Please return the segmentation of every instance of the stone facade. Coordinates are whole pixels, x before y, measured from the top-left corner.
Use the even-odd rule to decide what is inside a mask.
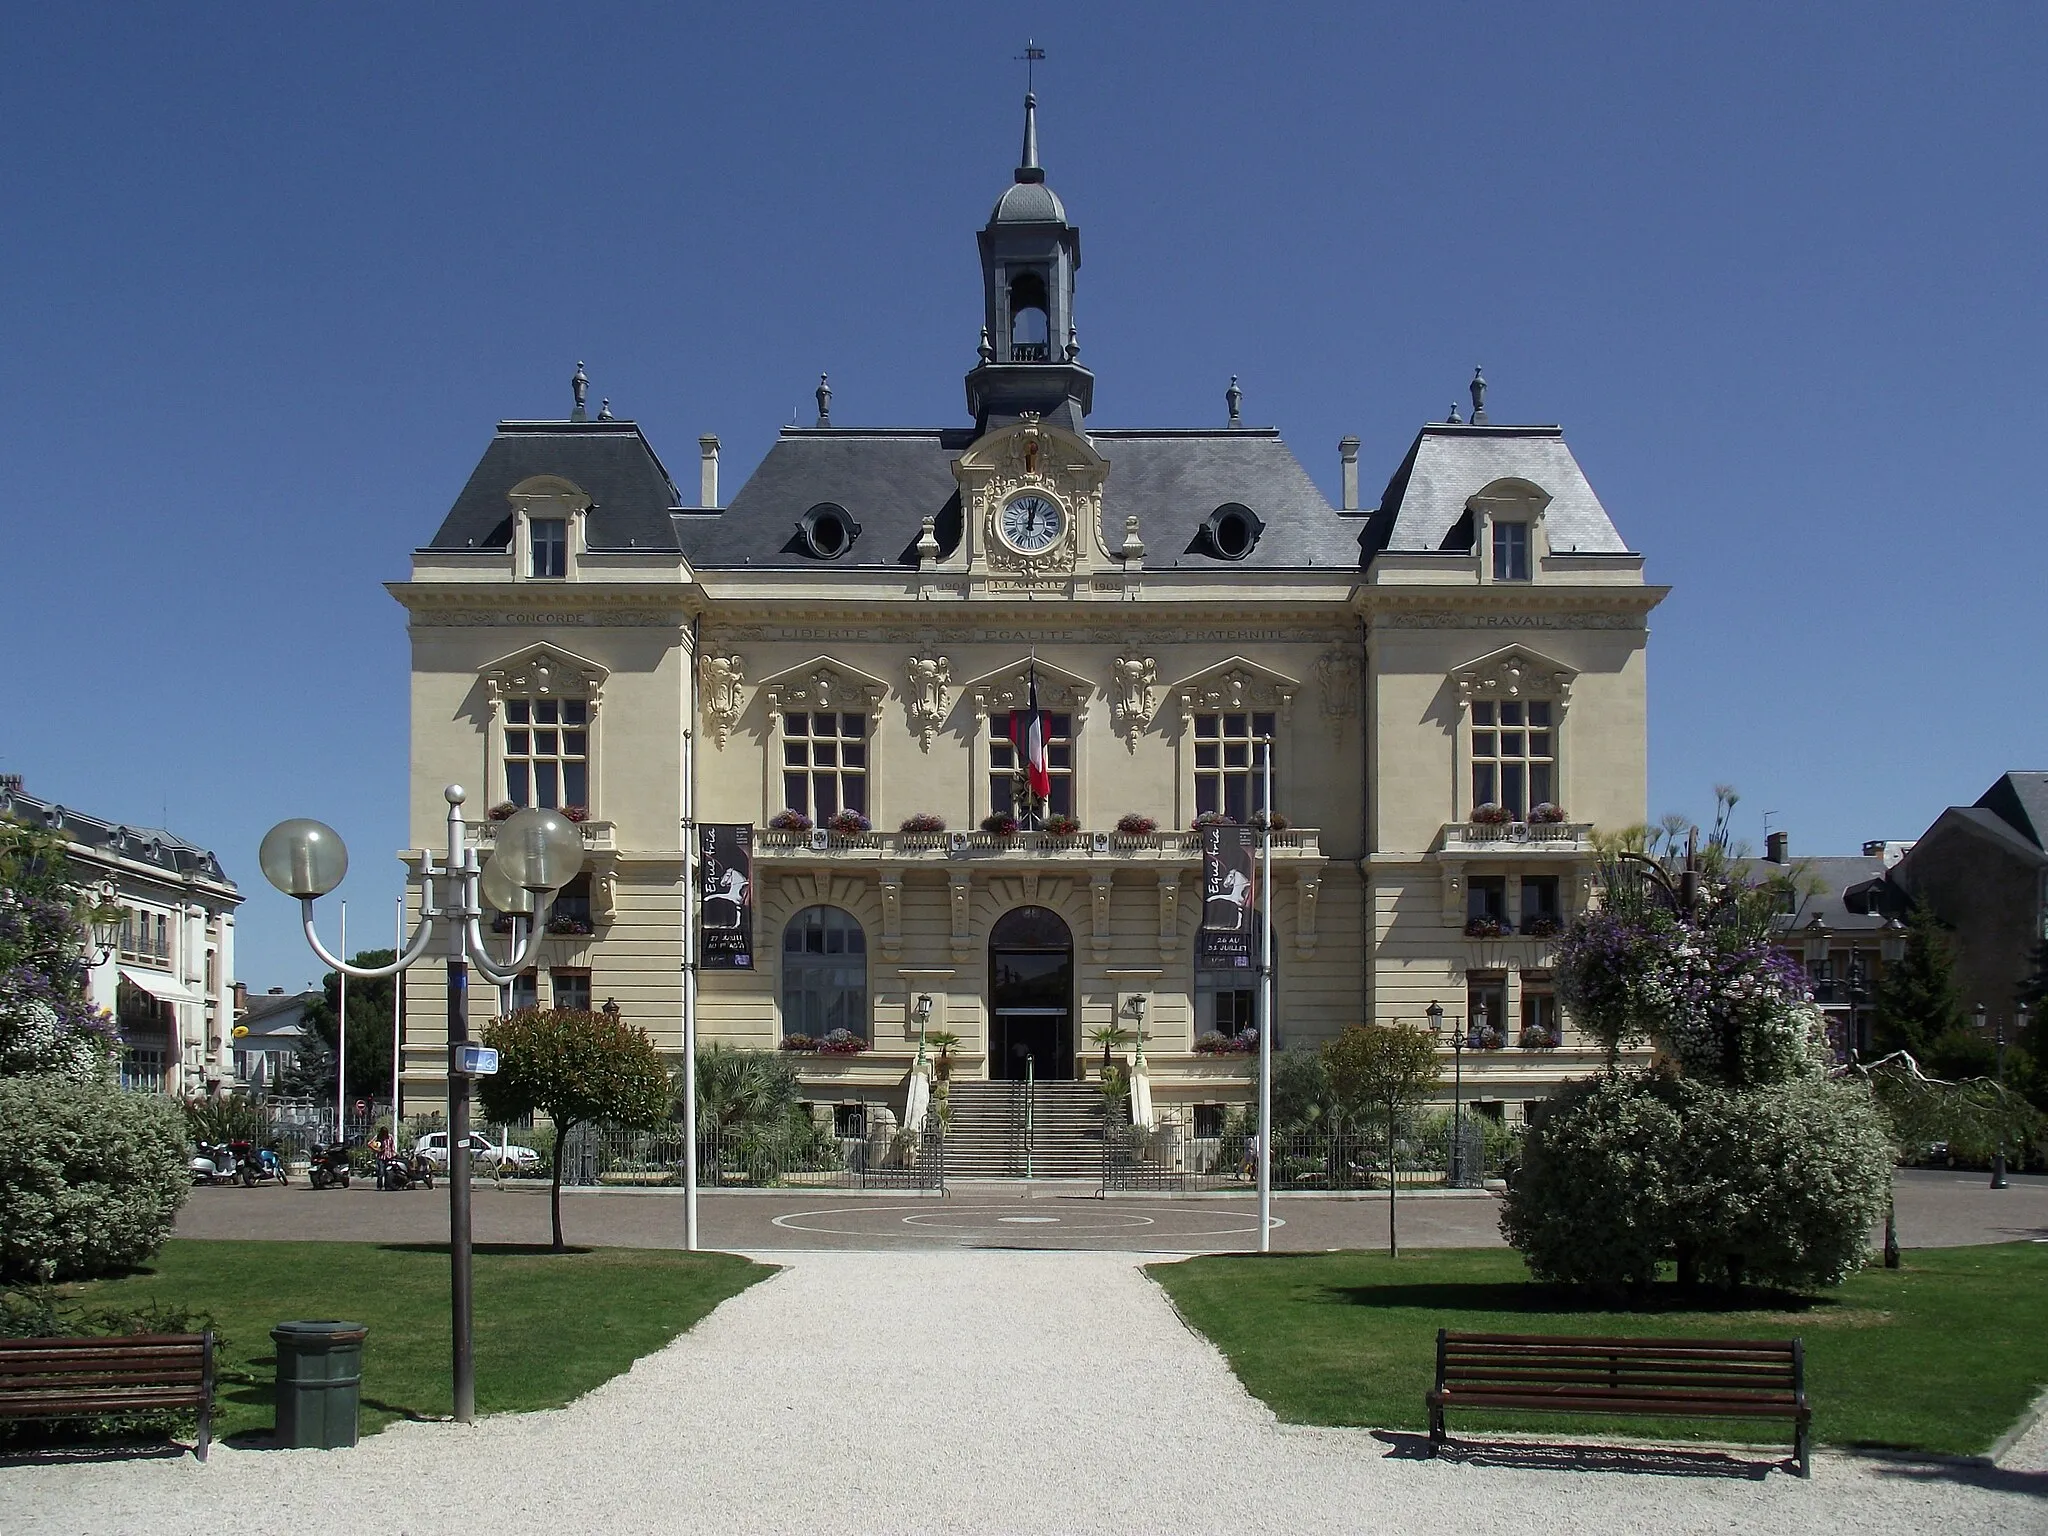
[[[1080,245],[1028,142],[1025,160],[980,239],[988,299],[978,365],[967,377],[971,427],[873,430],[834,426],[822,383],[817,426],[788,429],[728,507],[718,504],[716,439],[700,442],[700,504],[687,507],[637,426],[577,411],[566,422],[507,423],[395,597],[408,609],[413,646],[413,840],[437,844],[447,782],[469,785],[472,809],[513,801],[580,806],[592,879],[570,899],[590,930],[548,937],[533,986],[537,1000],[611,1000],[666,1048],[680,1049],[686,975],[685,830],[693,821],[754,827],[755,969],[699,974],[703,1039],[774,1048],[818,1005],[871,1040],[863,1054],[803,1057],[815,1094],[897,1088],[913,1060],[921,996],[965,1076],[1007,1075],[1025,1038],[1059,1074],[1087,1070],[1090,1029],[1142,1025],[1159,1103],[1240,1102],[1251,1091],[1247,1057],[1195,1048],[1247,1023],[1245,986],[1197,970],[1201,811],[1259,807],[1258,737],[1272,742],[1276,1040],[1313,1045],[1361,1019],[1420,1021],[1435,1000],[1456,1026],[1479,1001],[1505,1043],[1465,1057],[1467,1092],[1514,1104],[1595,1063],[1546,1001],[1554,933],[1588,897],[1592,830],[1644,820],[1646,616],[1658,600],[1554,428],[1490,425],[1477,382],[1473,420],[1424,426],[1376,508],[1359,505],[1356,440],[1341,444],[1344,495],[1332,507],[1274,431],[1244,426],[1234,383],[1225,427],[1115,431],[1088,425],[1094,387],[1070,325]],[[982,823],[1013,808],[1008,721],[1034,688],[1053,730],[1053,801],[1015,834]],[[1054,914],[1071,956],[1028,1009],[996,929],[1021,907]],[[409,975],[408,1105],[439,1091],[439,975]],[[822,907],[852,919],[860,949],[823,968],[800,937]],[[868,830],[778,829],[777,813],[851,809]],[[836,990],[820,1005],[789,967]],[[897,830],[920,816],[945,830]]]

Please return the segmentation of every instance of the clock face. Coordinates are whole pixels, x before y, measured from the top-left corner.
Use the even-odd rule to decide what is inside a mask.
[[[1057,540],[1062,531],[1064,514],[1058,504],[1043,495],[1027,494],[1014,498],[1003,506],[1000,521],[1000,529],[1005,542],[1020,553],[1032,554],[1046,550]]]

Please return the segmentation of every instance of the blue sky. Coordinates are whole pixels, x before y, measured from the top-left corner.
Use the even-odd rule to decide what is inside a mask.
[[[1086,240],[1077,311],[1102,425],[1220,422],[1229,375],[1334,495],[1338,437],[1359,434],[1368,495],[1484,362],[1495,420],[1559,421],[1619,527],[1673,594],[1653,618],[1651,810],[1707,815],[1716,781],[1740,786],[1739,830],[1758,842],[1765,810],[1809,853],[1913,834],[2010,767],[2048,767],[2042,695],[2040,484],[2048,27],[2038,6],[1034,6],[1025,21],[995,7],[441,5],[9,7],[0,181],[8,581],[0,765],[42,796],[212,845],[247,889],[240,972],[256,987],[304,983],[317,969],[253,859],[263,829],[289,813],[319,815],[351,841],[355,926],[387,923],[404,829],[406,648],[402,613],[383,590],[438,523],[500,418],[565,414],[575,361],[688,481],[700,431],[722,436],[729,493],[829,369],[842,424],[956,422],[980,317],[974,236],[1016,159],[1025,33],[1040,41],[1043,159]]]

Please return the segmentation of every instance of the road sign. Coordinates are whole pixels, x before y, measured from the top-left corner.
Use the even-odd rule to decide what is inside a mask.
[[[465,1075],[493,1075],[498,1072],[499,1054],[495,1048],[474,1044],[460,1044],[455,1049],[455,1072]]]

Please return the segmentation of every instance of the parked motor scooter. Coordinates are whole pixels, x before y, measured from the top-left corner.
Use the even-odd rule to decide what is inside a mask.
[[[418,1187],[432,1190],[434,1169],[423,1153],[416,1151],[409,1157],[402,1155],[380,1161],[378,1174],[379,1188],[386,1190],[403,1190]]]
[[[262,1182],[274,1182],[282,1187],[289,1182],[284,1165],[273,1147],[256,1148],[249,1142],[239,1141],[230,1144],[236,1156],[240,1180],[244,1187],[253,1187]]]
[[[314,1189],[324,1189],[330,1186],[345,1188],[349,1187],[352,1169],[350,1148],[343,1144],[314,1147],[311,1152],[309,1180]]]
[[[195,1154],[188,1162],[193,1185],[231,1184],[237,1176],[237,1165],[233,1149],[227,1144],[201,1144],[195,1147]]]

